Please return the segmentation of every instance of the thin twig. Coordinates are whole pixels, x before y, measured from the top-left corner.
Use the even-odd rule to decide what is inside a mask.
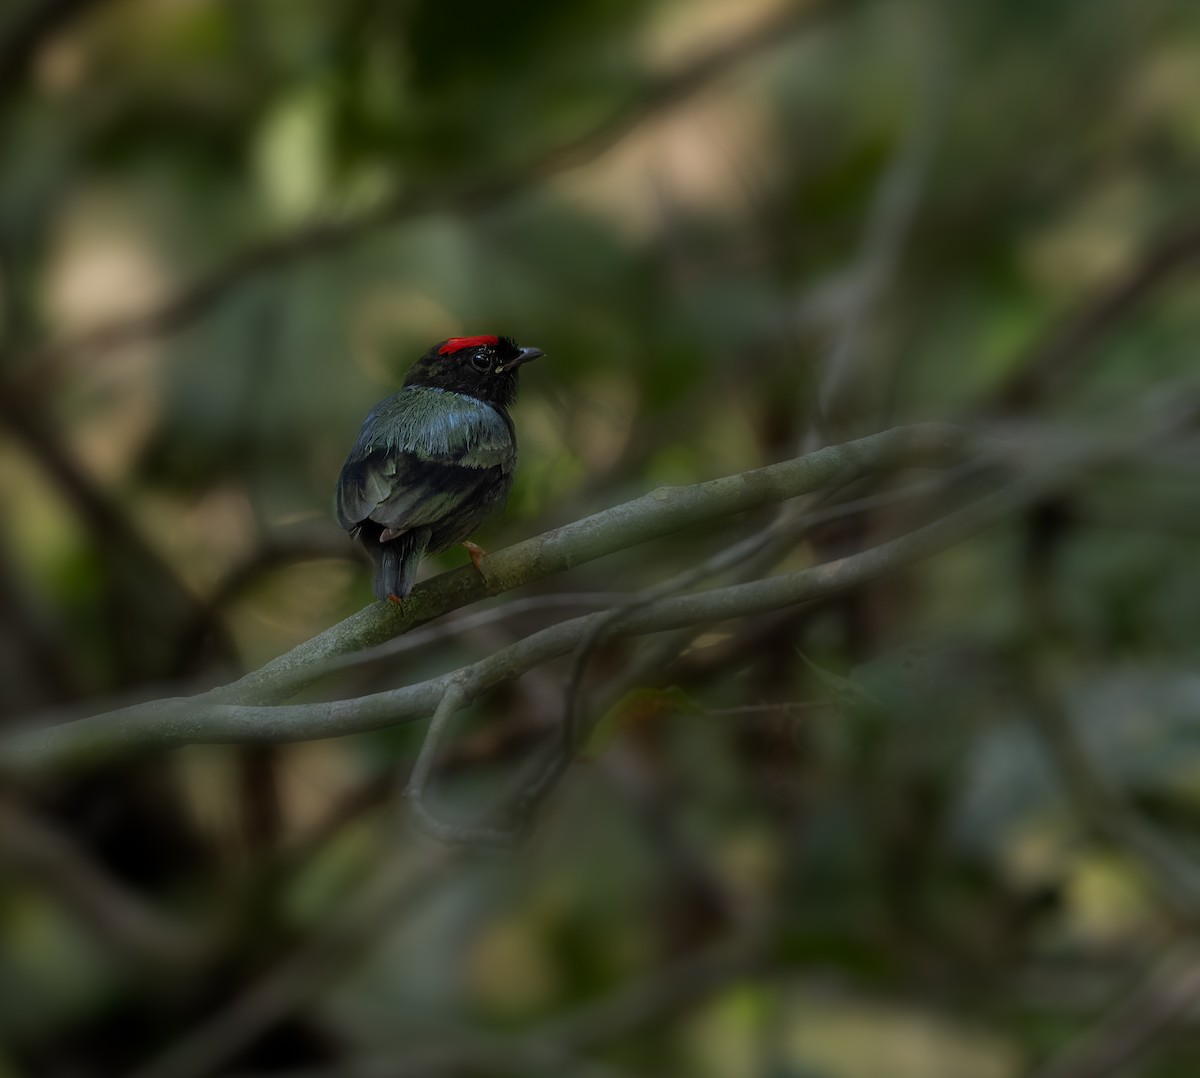
[[[721,550],[704,562],[644,591],[607,611],[594,620],[575,650],[564,694],[563,710],[560,722],[560,745],[558,750],[528,783],[517,802],[518,819],[526,820],[546,798],[573,761],[576,753],[578,702],[586,666],[600,644],[613,635],[614,626],[622,617],[651,605],[657,600],[683,591],[760,551],[779,535],[778,518],[776,523]]]
[[[593,592],[573,593],[567,592],[525,597],[508,601],[501,605],[434,624],[376,646],[350,653],[331,662],[328,667],[330,671],[350,668],[407,654],[483,628],[510,621],[528,614],[562,610],[599,609],[627,601],[629,596],[619,592]]]
[[[757,714],[787,714],[803,711],[815,710],[829,707],[830,700],[811,700],[745,705],[722,708],[705,708],[701,710],[702,715],[714,717],[735,716]]]
[[[422,832],[446,845],[479,845],[510,846],[518,836],[496,828],[453,824],[436,817],[425,804],[424,793],[444,734],[453,716],[469,701],[471,694],[467,678],[457,677],[451,680],[434,713],[418,754],[405,793],[414,821]]]

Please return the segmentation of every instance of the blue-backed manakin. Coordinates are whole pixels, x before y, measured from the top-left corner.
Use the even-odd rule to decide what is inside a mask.
[[[512,483],[517,454],[515,430],[507,409],[516,398],[520,366],[543,355],[538,348],[520,347],[509,337],[487,335],[449,339],[435,345],[410,368],[400,391],[376,405],[367,416],[336,484],[336,513],[339,524],[364,546],[375,564],[374,592],[379,599],[401,600],[412,590],[421,557],[463,542],[488,517],[503,508]],[[477,569],[481,551],[468,543]]]

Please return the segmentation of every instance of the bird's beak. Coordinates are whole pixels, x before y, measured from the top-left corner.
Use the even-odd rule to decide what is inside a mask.
[[[497,373],[512,370],[521,365],[528,362],[544,356],[544,352],[541,349],[533,347],[524,347],[520,349],[517,357],[511,361],[497,368]]]

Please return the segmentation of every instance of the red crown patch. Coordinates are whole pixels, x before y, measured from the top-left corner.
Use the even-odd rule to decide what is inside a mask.
[[[497,346],[498,337],[494,335],[482,335],[449,339],[438,350],[438,355],[445,355],[472,348]]]

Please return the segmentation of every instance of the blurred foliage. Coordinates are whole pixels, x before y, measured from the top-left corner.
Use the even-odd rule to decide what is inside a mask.
[[[1149,404],[1195,405],[1200,311],[1200,6],[1188,1],[830,0],[789,11],[780,0],[530,0],[515,4],[286,0],[11,0],[0,14],[0,677],[4,719],[215,685],[311,636],[370,601],[369,574],[329,516],[332,483],[362,416],[431,342],[457,333],[502,332],[545,349],[514,412],[523,455],[508,513],[478,538],[496,548],[665,484],[735,473],[831,441],[923,418],[1030,424],[1060,439],[1125,431]],[[1199,870],[1200,508],[1194,421],[1177,440],[1136,455],[929,563],[813,605],[675,637],[609,642],[594,660],[584,703],[598,723],[581,763],[521,851],[445,854],[411,833],[395,800],[424,732],[414,727],[297,746],[194,748],[0,790],[0,1074],[118,1075],[163,1058],[158,1074],[496,1074],[972,1078],[1197,1074],[1200,1032],[1157,961],[1193,952],[1200,888],[1181,901],[1177,880]],[[459,723],[432,796],[448,818],[482,816],[555,729],[566,666],[552,665],[487,698]],[[531,589],[580,593],[650,587],[769,520],[759,517],[622,552]],[[534,611],[348,672],[313,692],[345,698],[415,681],[494,650],[551,619]],[[973,494],[971,481],[883,501],[815,528],[783,564],[793,568],[872,546]],[[840,499],[904,492],[904,478],[835,492]],[[262,985],[281,984],[285,1006],[263,1004]],[[425,564],[427,574],[461,563],[453,551]]]

